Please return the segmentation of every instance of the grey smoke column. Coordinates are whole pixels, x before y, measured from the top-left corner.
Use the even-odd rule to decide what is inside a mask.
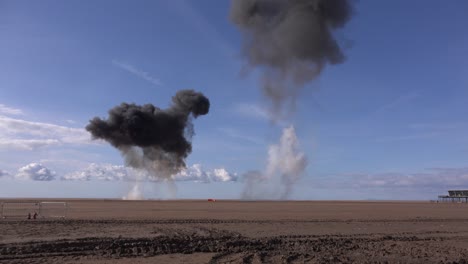
[[[351,17],[352,9],[349,0],[231,0],[230,20],[243,32],[243,54],[249,66],[259,68],[262,74],[263,90],[264,94],[272,100],[274,109],[278,111],[286,102],[293,103],[298,92],[307,82],[311,81],[321,73],[327,63],[332,64],[338,64],[343,62],[345,57],[332,33],[333,30],[343,27]]]
[[[164,111],[151,104],[139,105],[123,103],[110,110],[108,119],[103,119],[96,117],[85,127],[92,135],[94,139],[101,139],[105,140],[121,151],[125,159],[126,165],[134,168],[148,170],[153,177],[164,179],[168,179],[185,167],[185,158],[192,152],[191,139],[194,133],[191,119],[208,113],[210,105],[209,99],[201,93],[190,90],[180,90],[172,99],[172,106]]]

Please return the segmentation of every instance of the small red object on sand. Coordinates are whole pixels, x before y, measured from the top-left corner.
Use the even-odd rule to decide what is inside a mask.
[[[207,202],[215,202],[216,200],[211,198],[207,200],[209,201]]]

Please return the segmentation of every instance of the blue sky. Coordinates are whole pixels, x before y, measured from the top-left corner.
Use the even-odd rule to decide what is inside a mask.
[[[204,183],[189,181],[177,182],[177,198],[204,198],[208,195],[221,198],[238,198],[243,188],[242,174],[247,171],[265,168],[268,146],[276,143],[281,135],[281,125],[275,125],[268,118],[267,104],[258,87],[257,71],[241,77],[241,35],[228,19],[229,1],[25,1],[0,0],[0,197],[48,196],[53,197],[122,197],[132,183],[120,180],[104,181],[99,179],[68,181],[59,178],[85,170],[93,163],[107,168],[106,173],[123,164],[120,153],[103,142],[90,142],[83,128],[93,116],[105,117],[110,108],[122,102],[151,103],[163,108],[168,106],[171,98],[178,89],[193,89],[203,92],[211,101],[210,113],[195,120],[193,151],[187,162],[189,166],[199,164],[207,172],[222,168],[232,175],[237,174],[237,181]],[[295,113],[287,122],[295,125],[300,147],[309,158],[306,172],[294,188],[291,199],[430,199],[449,188],[468,188],[468,107],[466,103],[468,96],[468,34],[466,30],[468,3],[462,0],[441,2],[433,0],[397,1],[360,0],[356,5],[354,17],[344,29],[337,33],[337,38],[349,43],[345,49],[347,60],[341,65],[327,67],[317,80],[307,85],[300,95]],[[162,183],[144,182],[145,196],[151,198],[168,198],[167,189]],[[48,177],[34,177],[41,169]]]

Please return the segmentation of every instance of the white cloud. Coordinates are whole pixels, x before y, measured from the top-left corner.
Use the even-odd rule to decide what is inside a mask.
[[[24,115],[23,111],[20,109],[9,107],[3,104],[0,104],[0,114],[15,115]]]
[[[11,177],[11,174],[6,171],[2,170],[0,170],[0,178],[6,178]]]
[[[32,163],[20,168],[15,176],[15,179],[24,180],[45,181],[50,181],[55,180],[55,177],[56,173],[41,164],[37,163]]]
[[[239,178],[238,177],[236,173],[230,173],[225,169],[223,168],[213,169],[212,181],[221,182],[235,181]]]
[[[153,77],[147,72],[139,69],[132,65],[122,62],[113,59],[112,64],[136,76],[153,84],[153,85],[160,86],[162,85],[162,82],[157,78]]]
[[[176,181],[186,181],[205,182],[205,183],[209,182],[209,177],[207,172],[203,170],[201,165],[199,164],[195,164],[177,174],[172,176],[172,178]]]
[[[71,180],[88,181],[93,179],[107,181],[134,180],[134,178],[131,178],[129,173],[126,167],[120,165],[104,164],[100,164],[92,163],[86,168],[80,171],[77,171],[67,174],[60,179],[65,180]]]
[[[190,181],[206,183],[213,182],[221,182],[236,181],[238,177],[236,173],[230,173],[223,168],[214,169],[210,171],[211,170],[204,170],[201,164],[193,164],[193,165],[184,170],[177,174],[172,177],[175,181]]]
[[[4,116],[0,116],[0,148],[7,149],[32,150],[42,147],[49,146],[67,144],[91,144],[91,139],[90,134],[85,129],[75,128],[46,123],[26,121],[26,120],[12,118]]]

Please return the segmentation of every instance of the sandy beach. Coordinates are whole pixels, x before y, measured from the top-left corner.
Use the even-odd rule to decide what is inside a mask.
[[[276,201],[222,201],[210,202],[202,200],[156,201],[88,200],[67,200],[68,210],[66,219],[42,219],[34,220],[7,218],[0,221],[0,263],[206,263],[402,263],[463,263],[468,257],[468,204],[417,202]]]

